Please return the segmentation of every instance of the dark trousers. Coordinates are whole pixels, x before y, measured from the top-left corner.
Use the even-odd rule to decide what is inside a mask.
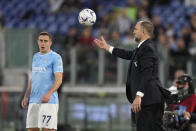
[[[162,119],[164,111],[164,104],[162,103],[157,103],[159,104],[155,104],[144,106],[143,105],[141,111],[135,114],[136,119],[136,123],[137,131],[164,131],[163,126]]]

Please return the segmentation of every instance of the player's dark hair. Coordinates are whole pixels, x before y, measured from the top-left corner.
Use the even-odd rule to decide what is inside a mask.
[[[41,32],[40,31],[39,36],[43,35],[41,36],[48,36],[51,41],[52,41],[52,37],[50,33],[46,32]]]
[[[150,35],[152,38],[154,30],[154,26],[152,22],[149,20],[141,20],[141,26],[147,31],[148,35]]]

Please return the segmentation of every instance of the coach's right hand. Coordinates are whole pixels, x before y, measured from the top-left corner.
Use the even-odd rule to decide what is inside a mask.
[[[26,109],[28,106],[28,98],[26,97],[24,97],[21,103],[22,108]]]
[[[102,35],[100,39],[94,39],[95,44],[100,48],[105,49],[107,51],[109,51],[110,45],[108,44],[107,43]]]

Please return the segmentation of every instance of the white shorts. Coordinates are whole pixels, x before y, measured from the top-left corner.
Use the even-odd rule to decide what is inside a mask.
[[[39,104],[35,103],[30,103],[28,107],[27,117],[26,122],[26,128],[42,128],[53,129],[57,130],[57,124],[58,108],[58,104],[53,104],[43,103]]]

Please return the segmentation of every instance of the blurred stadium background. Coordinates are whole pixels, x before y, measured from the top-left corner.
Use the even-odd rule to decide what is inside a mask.
[[[53,36],[53,42],[52,49],[56,51],[62,55],[64,64],[64,82],[59,91],[60,95],[59,126],[59,131],[134,131],[134,126],[131,120],[131,106],[126,99],[125,94],[125,84],[127,68],[129,61],[118,59],[103,51],[97,49],[93,44],[93,38],[103,34],[110,44],[120,48],[131,49],[135,48],[136,44],[133,39],[132,28],[137,20],[144,17],[150,17],[155,25],[155,29],[154,42],[160,57],[159,70],[159,75],[163,85],[167,88],[172,85],[175,72],[180,69],[195,77],[196,67],[195,61],[196,51],[196,0],[99,0],[0,0],[0,131],[25,131],[25,115],[26,111],[21,109],[20,104],[24,91],[27,87],[28,80],[31,75],[31,65],[33,53],[38,52],[37,43],[37,36],[40,31],[49,31]],[[97,23],[92,27],[84,27],[79,24],[77,19],[79,11],[84,8],[91,8],[97,13]]]

